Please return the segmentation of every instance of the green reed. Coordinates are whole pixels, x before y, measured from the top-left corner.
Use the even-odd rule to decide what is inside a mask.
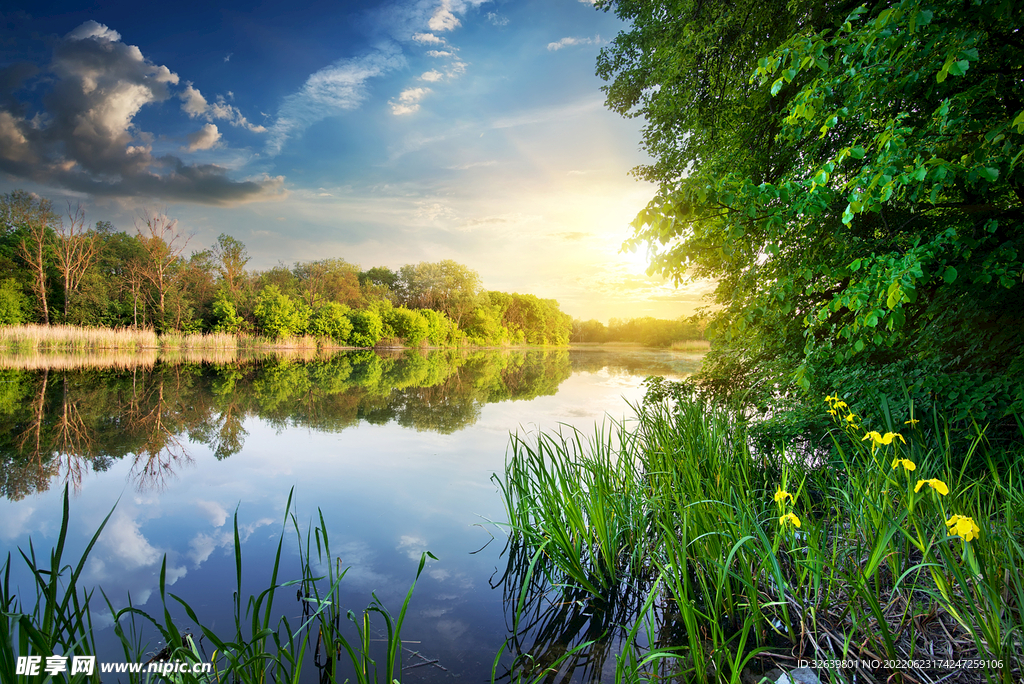
[[[206,626],[186,600],[167,591],[165,556],[161,568],[159,582],[160,612],[153,614],[136,607],[129,596],[128,606],[117,611],[104,594],[126,662],[161,661],[212,662],[212,672],[200,674],[121,673],[131,682],[169,681],[179,684],[298,682],[310,664],[310,652],[322,684],[347,681],[339,665],[344,655],[360,683],[398,681],[401,671],[401,628],[417,581],[430,554],[423,554],[415,577],[396,620],[376,596],[360,617],[347,610],[347,618],[355,625],[356,638],[345,637],[340,628],[340,583],[346,571],[330,553],[329,536],[322,512],[317,526],[302,535],[292,509],[290,492],[267,589],[246,599],[242,593],[243,565],[237,510],[234,519],[235,590],[233,594],[234,630],[229,635]],[[11,555],[0,568],[3,583],[0,587],[0,682],[22,684],[101,682],[99,666],[92,675],[63,673],[30,676],[16,673],[17,656],[96,655],[93,616],[102,610],[93,600],[93,591],[84,591],[79,583],[83,568],[110,515],[105,518],[74,567],[63,560],[70,516],[68,491],[65,487],[61,530],[47,565],[37,558],[34,548],[20,552],[35,581],[35,604],[26,604],[11,586]],[[295,530],[300,548],[300,571],[298,579],[279,581],[285,534],[289,525]],[[370,651],[371,615],[381,619],[386,630],[384,666],[379,669]],[[279,604],[279,590],[296,587],[303,606],[302,619],[295,625],[283,613],[286,609]],[[194,637],[171,612],[174,606],[180,607],[214,651],[207,656]],[[164,648],[155,656],[146,660],[148,646],[143,633],[154,628]],[[316,562],[309,551],[315,541]],[[317,567],[326,567],[326,574],[316,572]]]
[[[1018,682],[1024,663],[1024,578],[1024,487],[1020,476],[1024,451],[996,452],[986,444],[981,427],[969,442],[966,461],[952,453],[957,439],[936,415],[925,425],[913,420],[896,429],[888,406],[875,407],[867,417],[831,396],[827,407],[835,418],[833,463],[821,466],[821,455],[781,450],[767,457],[751,451],[740,414],[683,396],[673,403],[655,402],[636,407],[636,421],[599,429],[592,438],[541,433],[529,439],[513,436],[504,478],[497,478],[507,509],[512,538],[528,552],[540,554],[551,586],[569,596],[576,586],[602,601],[615,601],[619,588],[636,580],[659,580],[658,600],[668,609],[660,630],[683,635],[670,644],[651,635],[648,657],[623,652],[616,678],[646,680],[666,676],[667,661],[678,675],[700,681],[739,682],[744,674],[789,662],[772,654],[788,654],[810,659],[883,661],[879,667],[832,671],[832,681],[920,681],[948,675],[949,671],[885,669],[884,660],[906,660],[929,653],[951,653],[978,663],[964,681]],[[633,610],[633,634],[644,617],[644,610]]]

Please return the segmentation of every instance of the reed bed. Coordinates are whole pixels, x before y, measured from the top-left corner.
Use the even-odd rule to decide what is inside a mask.
[[[116,350],[139,351],[146,349],[156,349],[160,346],[158,338],[154,330],[121,328],[97,328],[66,325],[31,325],[0,327],[0,346],[6,346],[9,350],[22,352],[33,351],[66,350],[84,351],[89,350]]]
[[[706,340],[684,340],[671,343],[670,349],[678,351],[701,353],[707,353],[710,349],[710,341]]]
[[[173,333],[166,333],[159,336],[159,343],[162,350],[174,349],[195,350],[214,350],[218,351],[239,349],[239,336],[226,333],[193,333],[189,334]]]
[[[738,682],[774,667],[790,670],[798,659],[859,664],[854,668],[822,668],[818,676],[833,682],[1016,682],[1024,675],[1024,485],[1020,453],[991,453],[979,429],[965,462],[953,456],[950,436],[939,417],[893,427],[886,407],[877,407],[868,421],[838,397],[829,397],[828,409],[836,419],[834,461],[825,467],[803,454],[780,452],[768,460],[751,452],[738,414],[683,396],[676,403],[654,402],[637,407],[634,423],[614,423],[588,440],[575,433],[513,437],[504,477],[496,478],[506,505],[513,544],[534,560],[550,591],[567,598],[585,590],[597,606],[620,600],[625,586],[660,586],[636,615],[632,639],[654,605],[662,605],[662,621],[650,635],[646,652],[624,649],[616,678],[641,682],[678,676],[684,681]]]

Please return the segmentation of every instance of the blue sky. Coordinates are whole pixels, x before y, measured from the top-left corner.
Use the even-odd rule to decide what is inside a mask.
[[[626,120],[606,110],[594,68],[597,54],[624,25],[584,0],[393,0],[389,2],[177,3],[156,9],[136,3],[27,3],[0,11],[0,192],[23,188],[63,204],[81,202],[90,221],[107,220],[128,231],[140,209],[157,210],[177,219],[193,235],[188,250],[208,248],[223,231],[246,243],[253,268],[337,256],[367,268],[452,258],[480,272],[485,288],[555,297],[571,315],[585,319],[652,315],[669,318],[692,313],[703,287],[675,288],[643,275],[643,256],[618,254],[630,221],[655,191],[627,174],[646,159],[638,147],[641,120]]]

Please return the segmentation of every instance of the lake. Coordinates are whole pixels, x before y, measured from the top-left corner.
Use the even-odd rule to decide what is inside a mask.
[[[13,553],[16,579],[27,596],[30,585],[15,549],[27,549],[30,535],[38,553],[54,544],[59,529],[64,485],[71,490],[70,559],[75,559],[105,516],[115,509],[85,568],[86,586],[101,586],[117,608],[132,603],[154,614],[160,610],[158,587],[162,559],[166,556],[168,590],[186,599],[207,627],[230,629],[235,574],[233,517],[237,515],[243,561],[243,595],[266,588],[282,528],[287,536],[279,580],[298,579],[299,560],[294,527],[283,528],[286,501],[293,491],[292,511],[304,532],[322,511],[333,550],[348,569],[341,588],[344,606],[360,612],[375,595],[397,613],[424,551],[433,553],[415,591],[402,634],[407,651],[405,681],[489,681],[495,655],[512,635],[506,574],[504,507],[491,476],[503,470],[510,433],[577,428],[587,433],[608,417],[622,421],[643,396],[642,379],[649,374],[680,378],[696,370],[700,357],[668,351],[595,347],[577,350],[473,350],[391,353],[352,352],[308,359],[273,357],[213,363],[199,359],[144,360],[112,358],[83,367],[72,358],[48,365],[39,361],[0,360],[0,549]],[[515,649],[543,648],[552,653],[586,629],[587,616],[573,615],[554,626],[549,619],[513,641]],[[109,616],[100,616],[100,647],[120,661]],[[598,678],[609,663],[597,660],[574,674],[574,680]],[[298,621],[302,610],[293,593],[278,600],[290,619]],[[150,630],[149,652],[163,646]],[[182,629],[192,626],[179,610]]]

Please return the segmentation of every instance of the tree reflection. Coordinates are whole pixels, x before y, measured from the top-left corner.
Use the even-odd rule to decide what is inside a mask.
[[[0,369],[0,492],[12,501],[49,488],[54,480],[66,481],[77,489],[89,470],[105,470],[119,462],[129,463],[128,476],[138,490],[161,489],[180,469],[193,463],[196,444],[205,446],[219,460],[241,452],[248,434],[244,421],[254,417],[281,428],[295,426],[335,433],[364,421],[375,424],[392,423],[417,430],[452,433],[475,423],[485,403],[525,399],[553,393],[572,372],[568,352],[450,350],[433,352],[415,351],[386,355],[366,351],[343,353],[307,361],[278,357],[209,364],[179,358],[176,363],[148,362],[135,368],[86,367],[78,369]]]

